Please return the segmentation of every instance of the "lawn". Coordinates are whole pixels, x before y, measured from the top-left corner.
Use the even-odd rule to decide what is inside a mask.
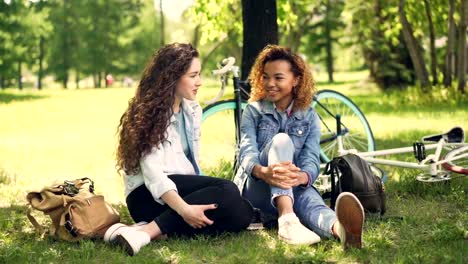
[[[468,218],[466,196],[468,184],[466,178],[458,178],[444,184],[423,184],[414,180],[417,173],[410,170],[383,168],[390,174],[386,185],[388,200],[388,218],[380,219],[372,218],[365,222],[364,249],[344,252],[335,240],[326,240],[314,246],[290,246],[279,241],[274,230],[264,231],[247,231],[236,235],[227,234],[214,238],[201,236],[194,239],[171,238],[165,241],[152,243],[133,258],[127,257],[120,249],[99,241],[85,241],[76,244],[40,237],[34,232],[25,215],[26,206],[25,195],[29,190],[36,190],[56,180],[91,177],[95,182],[97,192],[105,195],[106,199],[118,207],[124,222],[132,223],[124,204],[123,185],[115,170],[114,157],[116,142],[116,129],[119,119],[135,90],[130,88],[109,88],[73,90],[47,89],[42,91],[26,90],[20,91],[7,89],[0,93],[0,263],[81,263],[85,262],[106,263],[288,263],[358,262],[377,263],[467,263]],[[335,89],[347,95],[361,107],[373,129],[378,148],[407,146],[427,134],[443,132],[456,125],[462,126],[468,132],[468,98],[449,99],[431,102],[420,98],[413,92],[384,94],[365,81],[365,72],[337,74],[334,86],[324,82],[325,76],[318,75],[318,89]],[[205,100],[217,93],[216,81],[207,79],[200,95],[200,100]]]

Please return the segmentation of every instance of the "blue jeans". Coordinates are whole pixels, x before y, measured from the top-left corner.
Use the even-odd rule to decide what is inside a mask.
[[[276,196],[287,195],[293,200],[293,208],[301,223],[322,237],[332,237],[332,227],[337,219],[335,212],[328,207],[324,202],[319,192],[313,187],[298,186],[291,189],[284,189],[269,185],[265,182],[256,178],[249,176],[244,187],[242,195],[251,202],[253,206],[259,209],[266,214],[278,216],[277,210],[274,205],[273,200]],[[262,166],[267,166],[276,163],[286,161],[292,161],[295,149],[293,142],[287,134],[283,133],[279,133],[273,137],[260,154],[259,160]]]

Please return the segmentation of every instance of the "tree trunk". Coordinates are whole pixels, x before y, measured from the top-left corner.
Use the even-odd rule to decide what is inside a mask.
[[[451,86],[452,82],[452,77],[454,72],[455,64],[455,34],[456,32],[454,16],[455,6],[455,0],[449,0],[449,6],[448,27],[447,48],[445,59],[444,71],[443,82],[446,88],[447,87]]]
[[[165,30],[164,19],[163,4],[163,0],[160,0],[160,41],[161,47],[164,46],[165,42]]]
[[[76,78],[75,79],[76,89],[77,89],[81,88],[79,86],[80,77],[79,79],[79,73],[80,72],[76,71]]]
[[[3,75],[0,75],[0,86],[3,91],[5,88],[5,80]]]
[[[67,8],[67,1],[63,1],[63,22],[64,34],[62,37],[62,43],[63,47],[62,45],[63,70],[62,75],[63,73],[63,89],[67,89],[68,78],[69,60],[70,53],[68,52],[70,32],[69,31],[69,25],[67,19],[68,15]]]
[[[401,24],[402,24],[402,30],[404,39],[408,48],[409,53],[415,69],[416,76],[419,81],[423,91],[427,91],[429,86],[429,81],[428,74],[422,54],[421,48],[414,36],[412,28],[407,19],[404,9],[405,0],[399,0],[399,7],[398,11]]]
[[[63,80],[63,88],[66,89],[67,89],[68,79],[68,72],[65,72]]]
[[[424,0],[425,9],[428,22],[429,26],[430,38],[430,47],[431,67],[431,72],[433,80],[432,79],[432,84],[435,85],[438,83],[437,72],[437,62],[435,46],[435,32],[433,23],[432,18],[430,6],[428,0]]]
[[[242,64],[241,65],[241,77],[243,80],[247,79],[251,68],[259,52],[268,44],[278,44],[278,35],[277,14],[276,1],[268,0],[242,0],[243,32]]]
[[[200,40],[200,30],[201,26],[200,24],[196,24],[198,25],[194,28],[194,32],[192,41],[192,45],[196,48],[197,48]]]
[[[18,77],[17,75],[18,86],[19,90],[22,90],[23,86],[22,83],[22,63],[20,60],[18,63]]]
[[[331,36],[330,19],[330,8],[331,8],[330,4],[330,0],[327,0],[326,9],[327,7],[326,13],[325,24],[325,28],[326,48],[326,54],[327,58],[326,59],[327,65],[328,79],[329,83],[333,83],[334,81],[333,77],[334,67],[333,62],[332,43],[333,41]]]
[[[94,88],[100,88],[101,86],[101,73],[99,72],[94,74],[93,73]]]
[[[461,12],[459,30],[458,57],[458,91],[463,94],[465,93],[466,81],[467,54],[466,43],[466,34],[468,22],[468,0],[462,0],[461,5]]]
[[[38,75],[37,86],[38,90],[41,90],[42,88],[43,68],[44,52],[44,38],[41,34],[39,42],[39,66]]]

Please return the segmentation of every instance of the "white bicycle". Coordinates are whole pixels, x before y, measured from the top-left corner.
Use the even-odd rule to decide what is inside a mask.
[[[460,174],[456,177],[462,177],[468,175],[468,143],[465,143],[464,130],[460,127],[455,127],[445,133],[425,136],[418,142],[414,143],[412,147],[393,148],[375,151],[361,152],[354,149],[345,149],[339,125],[337,131],[338,136],[335,142],[335,148],[339,156],[351,153],[358,155],[371,164],[371,167],[376,175],[383,178],[386,177],[384,172],[380,169],[374,166],[379,164],[420,170],[422,172],[415,178],[419,181],[424,182],[435,182],[446,181],[452,179],[452,174]],[[314,185],[321,191],[327,191],[331,189],[331,184],[329,180],[330,176],[321,174]],[[405,153],[412,153],[417,161],[411,162],[396,159],[378,158],[378,157]]]

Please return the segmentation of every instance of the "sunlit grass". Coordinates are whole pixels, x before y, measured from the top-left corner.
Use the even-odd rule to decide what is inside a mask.
[[[134,88],[109,88],[76,90],[46,89],[41,91],[27,90],[20,91],[9,89],[0,93],[0,259],[6,263],[111,262],[122,263],[130,260],[121,251],[100,241],[89,241],[79,244],[73,244],[40,237],[32,232],[32,228],[25,216],[25,195],[28,190],[36,190],[53,181],[83,177],[95,179],[97,192],[102,194],[115,205],[124,204],[123,185],[115,169],[114,153],[116,145],[116,129],[120,118],[134,92]],[[238,235],[225,235],[216,238],[200,237],[191,240],[174,238],[145,247],[131,262],[196,263],[288,263],[293,262],[316,263],[331,262],[396,263],[466,263],[465,249],[468,218],[466,212],[467,178],[460,178],[444,184],[427,185],[415,181],[416,171],[384,167],[390,175],[386,184],[388,199],[388,220],[369,219],[365,225],[364,249],[344,253],[335,240],[324,240],[319,245],[295,247],[287,245],[279,241],[274,230],[242,233]],[[363,110],[373,130],[379,149],[393,147],[409,146],[424,135],[443,132],[456,125],[468,130],[468,112],[466,101],[461,99],[443,104],[432,104],[420,103],[415,98],[406,100],[405,96],[414,97],[413,93],[405,93],[385,95],[366,82],[366,72],[336,73],[336,84],[327,84],[324,73],[317,75],[317,89],[334,89],[350,97]],[[224,150],[215,145],[210,146],[210,138],[223,135],[217,128],[233,129],[233,120],[221,118],[213,122],[207,133],[202,131],[202,145],[210,152],[228,152],[227,157],[234,155],[233,150]],[[206,78],[198,97],[202,101],[212,98],[218,91],[218,80]],[[124,222],[131,223],[131,219],[124,205],[119,207]],[[224,169],[220,177],[228,178],[232,176],[231,171]],[[232,97],[232,88],[228,86],[226,98]],[[412,160],[412,154],[400,158]],[[228,165],[223,163],[206,166]]]

